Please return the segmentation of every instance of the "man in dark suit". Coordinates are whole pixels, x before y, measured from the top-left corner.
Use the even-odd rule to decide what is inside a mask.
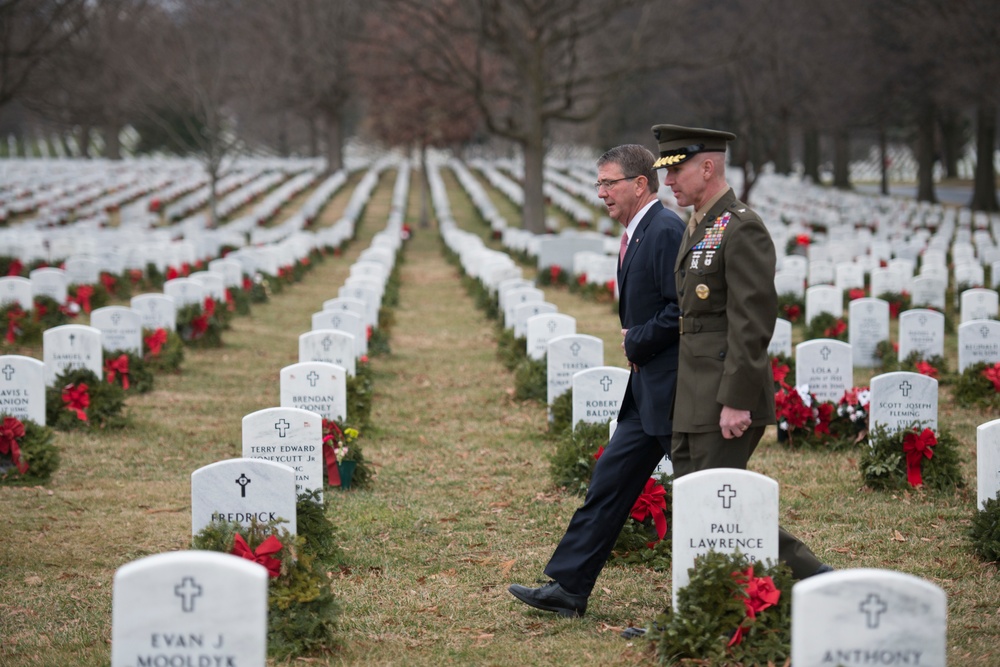
[[[670,452],[672,426],[669,414],[675,388],[678,348],[678,308],[673,269],[684,228],[682,221],[657,200],[658,183],[652,153],[640,145],[624,145],[609,150],[598,161],[597,189],[611,216],[624,226],[619,264],[619,312],[623,337],[622,345],[631,370],[615,433],[596,464],[584,503],[576,512],[544,571],[553,581],[537,589],[513,584],[508,590],[521,601],[533,607],[569,617],[584,615],[590,593],[634,504],[659,461]]]
[[[745,469],[768,424],[775,424],[774,388],[768,348],[777,315],[777,298],[774,284],[775,249],[768,231],[758,214],[738,199],[725,180],[725,155],[728,142],[737,138],[729,132],[658,124],[652,128],[661,155],[655,165],[666,169],[665,184],[671,188],[680,205],[694,207],[675,266],[679,302],[681,307],[679,371],[673,417],[672,461],[676,478],[695,471],[723,467]],[[779,558],[789,565],[795,578],[800,579],[830,570],[798,539],[779,528]]]

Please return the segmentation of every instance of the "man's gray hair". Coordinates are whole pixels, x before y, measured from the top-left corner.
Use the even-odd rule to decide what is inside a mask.
[[[621,169],[625,177],[645,176],[647,180],[647,187],[650,192],[655,194],[659,188],[659,184],[656,171],[653,167],[655,158],[651,151],[642,145],[634,144],[625,144],[613,148],[605,152],[597,161],[598,168],[609,163],[617,164]]]

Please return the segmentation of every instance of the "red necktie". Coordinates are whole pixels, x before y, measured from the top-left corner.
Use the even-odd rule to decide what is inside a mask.
[[[621,268],[625,255],[627,251],[629,240],[628,236],[627,231],[622,234],[620,246],[619,259],[619,268]]]

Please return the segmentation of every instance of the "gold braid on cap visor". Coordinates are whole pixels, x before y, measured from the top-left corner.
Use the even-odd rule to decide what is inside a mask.
[[[661,157],[654,163],[653,167],[658,169],[667,166],[672,166],[684,160],[688,157],[686,154],[676,154],[678,155],[673,155]]]

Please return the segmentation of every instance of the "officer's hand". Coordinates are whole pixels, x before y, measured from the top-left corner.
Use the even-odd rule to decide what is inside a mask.
[[[751,424],[751,418],[749,410],[740,410],[732,408],[728,406],[723,406],[720,416],[720,427],[722,434],[725,439],[732,439],[741,437]]]

